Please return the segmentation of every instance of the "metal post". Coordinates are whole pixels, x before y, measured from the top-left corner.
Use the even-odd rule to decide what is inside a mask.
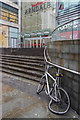
[[[36,40],[36,48],[38,48],[38,40]]]
[[[25,49],[25,40],[24,36],[23,37],[24,47]]]
[[[30,49],[31,47],[31,39],[30,41]]]
[[[33,41],[33,49],[34,47],[34,39]]]
[[[28,39],[27,41],[27,49],[28,47]]]
[[[41,35],[40,37],[40,49],[41,47]]]
[[[43,39],[43,44],[45,44],[45,39]]]

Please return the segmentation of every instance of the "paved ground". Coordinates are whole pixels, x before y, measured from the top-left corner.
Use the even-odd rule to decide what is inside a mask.
[[[1,89],[1,82],[2,84],[2,91],[0,90],[0,97],[2,93],[2,117],[5,118],[54,118],[53,120],[56,118],[70,118],[70,119],[71,120],[71,118],[78,118],[79,117],[76,112],[71,109],[70,108],[69,112],[64,115],[56,115],[52,113],[48,110],[48,104],[49,100],[48,95],[47,97],[43,91],[40,95],[37,95],[36,93],[37,85],[38,85],[37,83],[32,81],[28,81],[24,80],[24,81],[19,79],[19,80],[16,78],[8,75],[8,77],[6,74],[2,73],[2,75],[0,72],[0,79],[2,76],[2,83],[0,80],[0,87]],[[0,107],[1,105],[1,98],[0,100]]]

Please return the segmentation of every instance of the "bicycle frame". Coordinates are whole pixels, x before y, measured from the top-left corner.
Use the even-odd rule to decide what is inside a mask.
[[[60,73],[60,69],[65,70],[65,68],[59,66],[52,63],[47,60],[46,51],[46,45],[44,51],[44,56],[45,68],[45,72],[40,81],[39,86],[38,84],[37,94],[38,94],[44,90],[46,84],[46,86],[45,93],[49,96],[51,100],[50,101],[48,107],[51,112],[57,114],[63,114],[67,112],[69,110],[70,106],[70,101],[69,97],[67,93],[63,88],[58,85],[60,85],[59,81],[60,82],[59,78],[60,80],[60,77],[64,76]],[[51,68],[57,68],[58,72],[56,75],[56,78],[53,77],[49,72],[49,68],[53,67]],[[51,78],[52,82],[53,80],[53,84],[51,85],[50,86],[48,77]],[[52,108],[51,107],[53,103],[54,100],[54,103],[58,105],[58,104],[61,106],[57,106]],[[66,105],[63,110],[62,105],[64,106],[67,101],[67,103]],[[66,100],[64,99],[63,94],[65,96]],[[58,107],[59,108],[59,112],[58,109],[55,108]]]
[[[45,75],[46,78],[47,88],[47,92],[45,89],[45,92],[48,96],[49,94],[49,97],[55,101],[59,101],[58,100],[56,92],[56,88],[58,88],[57,80],[58,78],[56,76],[56,79],[53,77],[52,76],[48,71],[49,68],[53,66],[50,66],[46,64],[45,65],[45,74],[44,73],[43,78]],[[48,76],[54,81],[54,82],[52,87],[54,87],[50,89],[49,83]],[[50,94],[53,88],[55,89],[55,98],[51,97],[51,95]],[[58,70],[58,72],[59,72],[59,71]]]

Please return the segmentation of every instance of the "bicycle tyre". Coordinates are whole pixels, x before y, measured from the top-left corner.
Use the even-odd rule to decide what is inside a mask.
[[[37,90],[37,94],[38,94],[43,91],[43,90],[45,86],[45,81],[42,79],[46,76],[45,75],[43,76],[42,77],[38,86]]]
[[[70,107],[70,99],[69,99],[69,96],[66,91],[63,88],[60,87],[58,88],[60,92],[62,91],[62,93],[64,93],[65,97],[62,95],[63,98],[62,97],[60,101],[57,102],[53,100],[54,98],[50,100],[48,107],[51,112],[59,115],[67,113]],[[66,108],[63,107],[63,108],[61,108],[63,106],[63,104],[61,104],[62,101],[64,102],[64,105],[67,105]],[[54,102],[53,108],[50,107],[52,106],[53,102]],[[65,103],[65,101],[64,101],[67,98],[67,101],[66,101],[67,103]],[[62,99],[64,99],[64,100],[62,100]],[[63,111],[61,109],[63,109]],[[67,97],[65,98],[65,97]],[[56,104],[58,104],[56,105]],[[58,109],[57,108],[58,108]],[[56,110],[57,109],[57,110]]]

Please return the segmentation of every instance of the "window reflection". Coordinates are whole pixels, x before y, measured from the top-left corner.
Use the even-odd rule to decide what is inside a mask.
[[[0,3],[0,19],[11,22],[19,24],[18,23],[18,10],[17,9],[3,3]]]

